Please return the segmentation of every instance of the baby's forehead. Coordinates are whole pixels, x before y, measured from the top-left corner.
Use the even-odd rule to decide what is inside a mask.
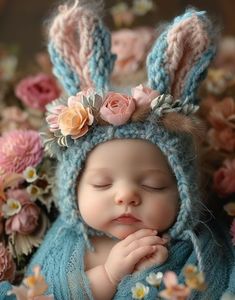
[[[86,163],[86,169],[90,170],[95,169],[118,168],[123,168],[121,169],[129,168],[136,169],[140,170],[142,167],[143,171],[150,170],[164,170],[170,171],[167,159],[158,147],[148,141],[139,139],[115,139],[98,145],[90,152],[87,158]]]

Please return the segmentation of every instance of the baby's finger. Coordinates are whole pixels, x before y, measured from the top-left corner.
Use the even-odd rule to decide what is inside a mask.
[[[156,245],[148,245],[150,246],[146,246],[140,247],[131,252],[130,254],[126,256],[125,260],[127,264],[134,264],[134,265],[138,263],[141,259],[147,255],[149,255],[154,252],[156,251]]]
[[[128,245],[126,247],[125,251],[125,255],[127,255],[133,251],[134,250],[140,247],[146,246],[157,245],[164,245],[165,243],[165,241],[161,238],[157,236],[146,236],[139,239],[137,239],[133,241]]]
[[[127,246],[128,245],[135,240],[139,239],[146,236],[154,236],[158,233],[157,232],[156,230],[148,229],[141,229],[137,231],[132,234],[131,234],[122,241],[123,245],[123,246]]]

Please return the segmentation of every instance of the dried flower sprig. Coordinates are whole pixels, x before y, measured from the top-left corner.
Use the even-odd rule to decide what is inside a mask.
[[[179,283],[176,273],[172,271],[168,271],[163,274],[162,272],[154,273],[150,273],[146,278],[146,282],[151,286],[159,290],[160,286],[164,283],[165,287],[166,288],[158,292],[157,299],[180,300],[187,300],[193,290],[202,291],[206,289],[205,279],[203,273],[198,271],[197,267],[193,265],[186,265],[183,271],[185,278],[185,283]],[[143,299],[147,296],[150,291],[149,286],[145,286],[142,282],[137,282],[135,287],[132,288],[132,299]]]
[[[46,296],[43,294],[47,291],[48,287],[47,283],[45,281],[44,277],[41,275],[39,266],[35,266],[33,270],[34,274],[25,278],[20,286],[13,286],[12,290],[8,293],[8,295],[12,295],[12,294],[16,295],[17,300],[52,300],[54,299],[53,295]]]

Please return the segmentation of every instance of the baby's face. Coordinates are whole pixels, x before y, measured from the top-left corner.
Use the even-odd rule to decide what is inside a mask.
[[[169,167],[166,159],[157,147],[145,141],[139,140],[113,140],[99,145],[91,152],[87,159],[84,171],[80,178],[78,186],[78,204],[81,215],[86,223],[93,228],[110,234],[120,239],[127,237],[131,233],[143,228],[155,229],[159,232],[163,232],[171,226],[175,220],[178,209],[178,194],[177,185]]]

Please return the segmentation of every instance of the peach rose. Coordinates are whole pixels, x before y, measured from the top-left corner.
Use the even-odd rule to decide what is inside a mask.
[[[8,250],[8,248],[7,250],[1,242],[0,244],[0,282],[4,280],[9,280],[10,282],[14,280],[16,267],[12,257]]]
[[[28,201],[23,204],[21,209],[19,213],[12,216],[12,217],[8,218],[5,225],[6,233],[9,234],[14,233],[12,232],[17,232],[23,235],[27,235],[32,233],[37,227],[39,223],[40,208],[39,210],[39,208],[34,202]]]
[[[58,125],[61,132],[64,136],[71,135],[72,139],[76,139],[86,134],[88,130],[88,127],[92,125],[94,120],[94,118],[91,112],[90,108],[87,108],[82,105],[79,101],[75,101],[76,96],[72,97],[71,96],[71,101],[68,101],[68,107],[67,107],[59,114],[58,119]]]
[[[222,167],[214,173],[213,182],[214,188],[218,193],[220,196],[224,197],[229,195],[233,193],[235,193],[235,159],[233,160],[225,160]]]
[[[135,109],[135,102],[134,98],[130,96],[124,95],[117,93],[111,92],[109,93],[108,93],[102,106],[101,105],[100,114],[101,118],[109,123],[117,126],[120,125],[125,124],[130,118]]]
[[[151,101],[158,96],[159,96],[159,92],[155,91],[148,87],[144,86],[141,84],[137,86],[133,88],[132,88],[131,92],[134,99],[135,98],[136,103],[137,107],[141,107],[150,105]]]

